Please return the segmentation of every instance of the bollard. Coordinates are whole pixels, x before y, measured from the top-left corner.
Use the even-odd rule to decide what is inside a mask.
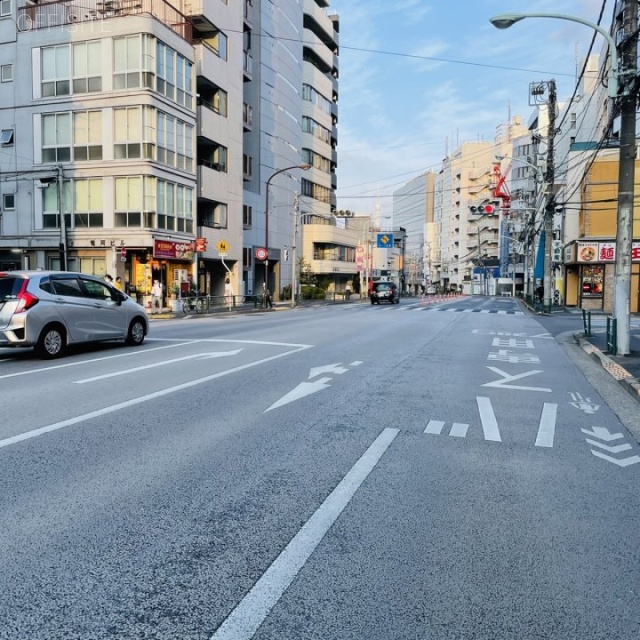
[[[583,320],[584,332],[585,337],[592,337],[591,328],[591,312],[584,309],[582,309]]]
[[[617,319],[608,315],[607,320],[606,332],[607,342],[607,349],[610,354],[615,356],[617,353]]]

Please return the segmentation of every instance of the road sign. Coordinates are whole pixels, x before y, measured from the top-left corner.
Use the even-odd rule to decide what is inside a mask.
[[[127,258],[127,250],[124,246],[120,248],[120,257],[122,262],[126,262]]]
[[[256,259],[261,260],[266,260],[268,256],[268,251],[264,248],[257,248],[255,252]]]
[[[377,236],[377,248],[393,248],[393,234],[389,233],[378,233]]]
[[[207,239],[203,237],[198,237],[195,241],[195,251],[198,252],[205,252],[207,248]]]
[[[219,252],[221,252],[226,253],[228,249],[229,248],[227,243],[223,240],[221,240],[216,245]]]

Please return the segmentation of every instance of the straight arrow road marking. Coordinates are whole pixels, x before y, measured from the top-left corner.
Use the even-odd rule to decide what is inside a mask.
[[[328,383],[332,378],[328,377],[324,377],[312,382],[303,382],[298,385],[291,391],[275,403],[265,410],[265,413],[279,407],[287,404],[304,397],[330,387]]]
[[[607,441],[611,441],[623,438],[623,434],[619,433],[611,434],[607,428],[593,426],[591,431],[584,429],[580,430],[587,435],[595,437],[601,440]]]
[[[607,455],[598,451],[590,450],[593,455],[615,464],[622,467],[626,467],[632,464],[640,462],[640,456],[636,455],[623,459],[617,459]]]
[[[544,403],[539,425],[535,446],[542,447],[552,448],[554,443],[555,430],[557,418],[557,404],[548,403]]]
[[[237,355],[243,349],[237,349],[232,351],[220,352],[215,352],[194,354],[173,359],[154,363],[111,373],[75,381],[74,384],[83,384],[102,380],[123,375],[170,364],[191,359],[207,359]]]

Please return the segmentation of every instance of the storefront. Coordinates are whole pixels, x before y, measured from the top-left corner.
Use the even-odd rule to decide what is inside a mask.
[[[151,303],[151,289],[155,280],[159,281],[163,289],[163,305],[166,306],[168,298],[182,290],[188,291],[193,278],[194,243],[190,241],[179,242],[175,241],[155,239],[152,247],[140,250],[136,249],[127,251],[127,261],[126,270],[129,277],[129,293],[136,298],[139,303],[149,307]]]
[[[592,240],[590,241],[577,241],[566,247],[565,252],[565,267],[569,276],[573,275],[578,277],[568,277],[566,296],[568,303],[575,300],[578,307],[588,310],[599,310],[609,313],[613,312],[615,292],[615,276],[616,242],[612,240]],[[632,246],[631,293],[630,308],[631,313],[637,313],[640,305],[640,242],[633,241]]]

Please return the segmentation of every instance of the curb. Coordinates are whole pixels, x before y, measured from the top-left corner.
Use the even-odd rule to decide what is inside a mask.
[[[576,343],[590,356],[597,362],[624,388],[640,403],[640,381],[610,357],[602,352],[596,347],[580,333],[574,333],[573,337]]]

